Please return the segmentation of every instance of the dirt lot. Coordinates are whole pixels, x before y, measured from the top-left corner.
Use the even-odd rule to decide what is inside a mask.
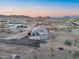
[[[72,57],[72,53],[76,50],[78,50],[78,47],[72,46],[68,46],[64,45],[64,40],[69,39],[73,40],[74,39],[72,35],[70,35],[75,33],[71,33],[61,32],[60,31],[58,32],[50,31],[50,36],[49,34],[50,37],[48,41],[46,42],[48,43],[40,44],[40,47],[38,48],[26,46],[18,45],[14,45],[4,44],[0,43],[0,56],[1,56],[5,57],[2,59],[12,59],[9,57],[13,54],[16,54],[14,55],[19,54],[21,57],[21,59],[74,59]],[[58,49],[62,47],[64,49]]]

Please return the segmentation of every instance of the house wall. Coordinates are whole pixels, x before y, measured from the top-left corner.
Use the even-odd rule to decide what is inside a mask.
[[[39,28],[41,29],[37,29],[33,31],[32,31],[31,35],[34,36],[38,36],[42,39],[40,40],[44,39],[42,40],[47,39],[48,39],[48,35],[49,37],[48,32],[46,29]]]

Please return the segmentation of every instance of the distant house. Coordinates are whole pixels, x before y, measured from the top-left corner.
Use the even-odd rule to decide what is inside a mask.
[[[15,24],[6,24],[7,28],[14,29],[18,26]]]
[[[75,26],[79,26],[79,23],[77,22],[76,22],[71,23]]]
[[[22,29],[26,29],[30,27],[30,24],[28,23],[12,23],[10,24],[6,24],[6,28],[11,29],[18,29],[18,30]]]
[[[34,39],[41,40],[46,40],[50,37],[49,36],[47,28],[40,26],[35,27],[32,31],[31,34],[32,35],[28,38],[30,39]]]
[[[59,24],[58,26],[58,29],[67,28],[68,27],[75,26],[71,23],[67,23],[63,24]]]

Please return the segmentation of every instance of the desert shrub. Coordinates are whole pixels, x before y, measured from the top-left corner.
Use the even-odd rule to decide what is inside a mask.
[[[72,55],[72,56],[74,59],[79,58],[79,51],[75,51]]]
[[[7,30],[3,29],[0,29],[0,32],[5,32]]]
[[[52,47],[49,48],[50,54],[51,56],[55,56],[54,53],[54,48]]]
[[[65,40],[65,45],[71,46],[70,45],[72,44],[71,41],[72,40]]]
[[[7,35],[8,34],[12,33],[12,31],[8,29],[7,31]]]

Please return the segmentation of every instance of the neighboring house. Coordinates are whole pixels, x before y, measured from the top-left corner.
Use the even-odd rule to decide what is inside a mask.
[[[58,25],[60,27],[57,29],[67,28],[68,27],[75,26],[71,23],[67,23]]]
[[[75,26],[73,24],[69,22],[70,23],[66,23],[62,25],[64,26],[69,27],[71,26]]]
[[[47,28],[40,26],[35,27],[32,31],[31,34],[32,35],[28,38],[30,39],[34,39],[41,40],[46,40],[50,37],[49,36]]]
[[[6,27],[10,29],[14,29],[18,26],[15,24],[6,24]]]
[[[76,22],[71,23],[75,26],[79,26],[79,23],[77,22]]]
[[[14,23],[12,24],[6,24],[6,28],[16,30],[24,30],[30,27],[32,25],[28,23]]]

